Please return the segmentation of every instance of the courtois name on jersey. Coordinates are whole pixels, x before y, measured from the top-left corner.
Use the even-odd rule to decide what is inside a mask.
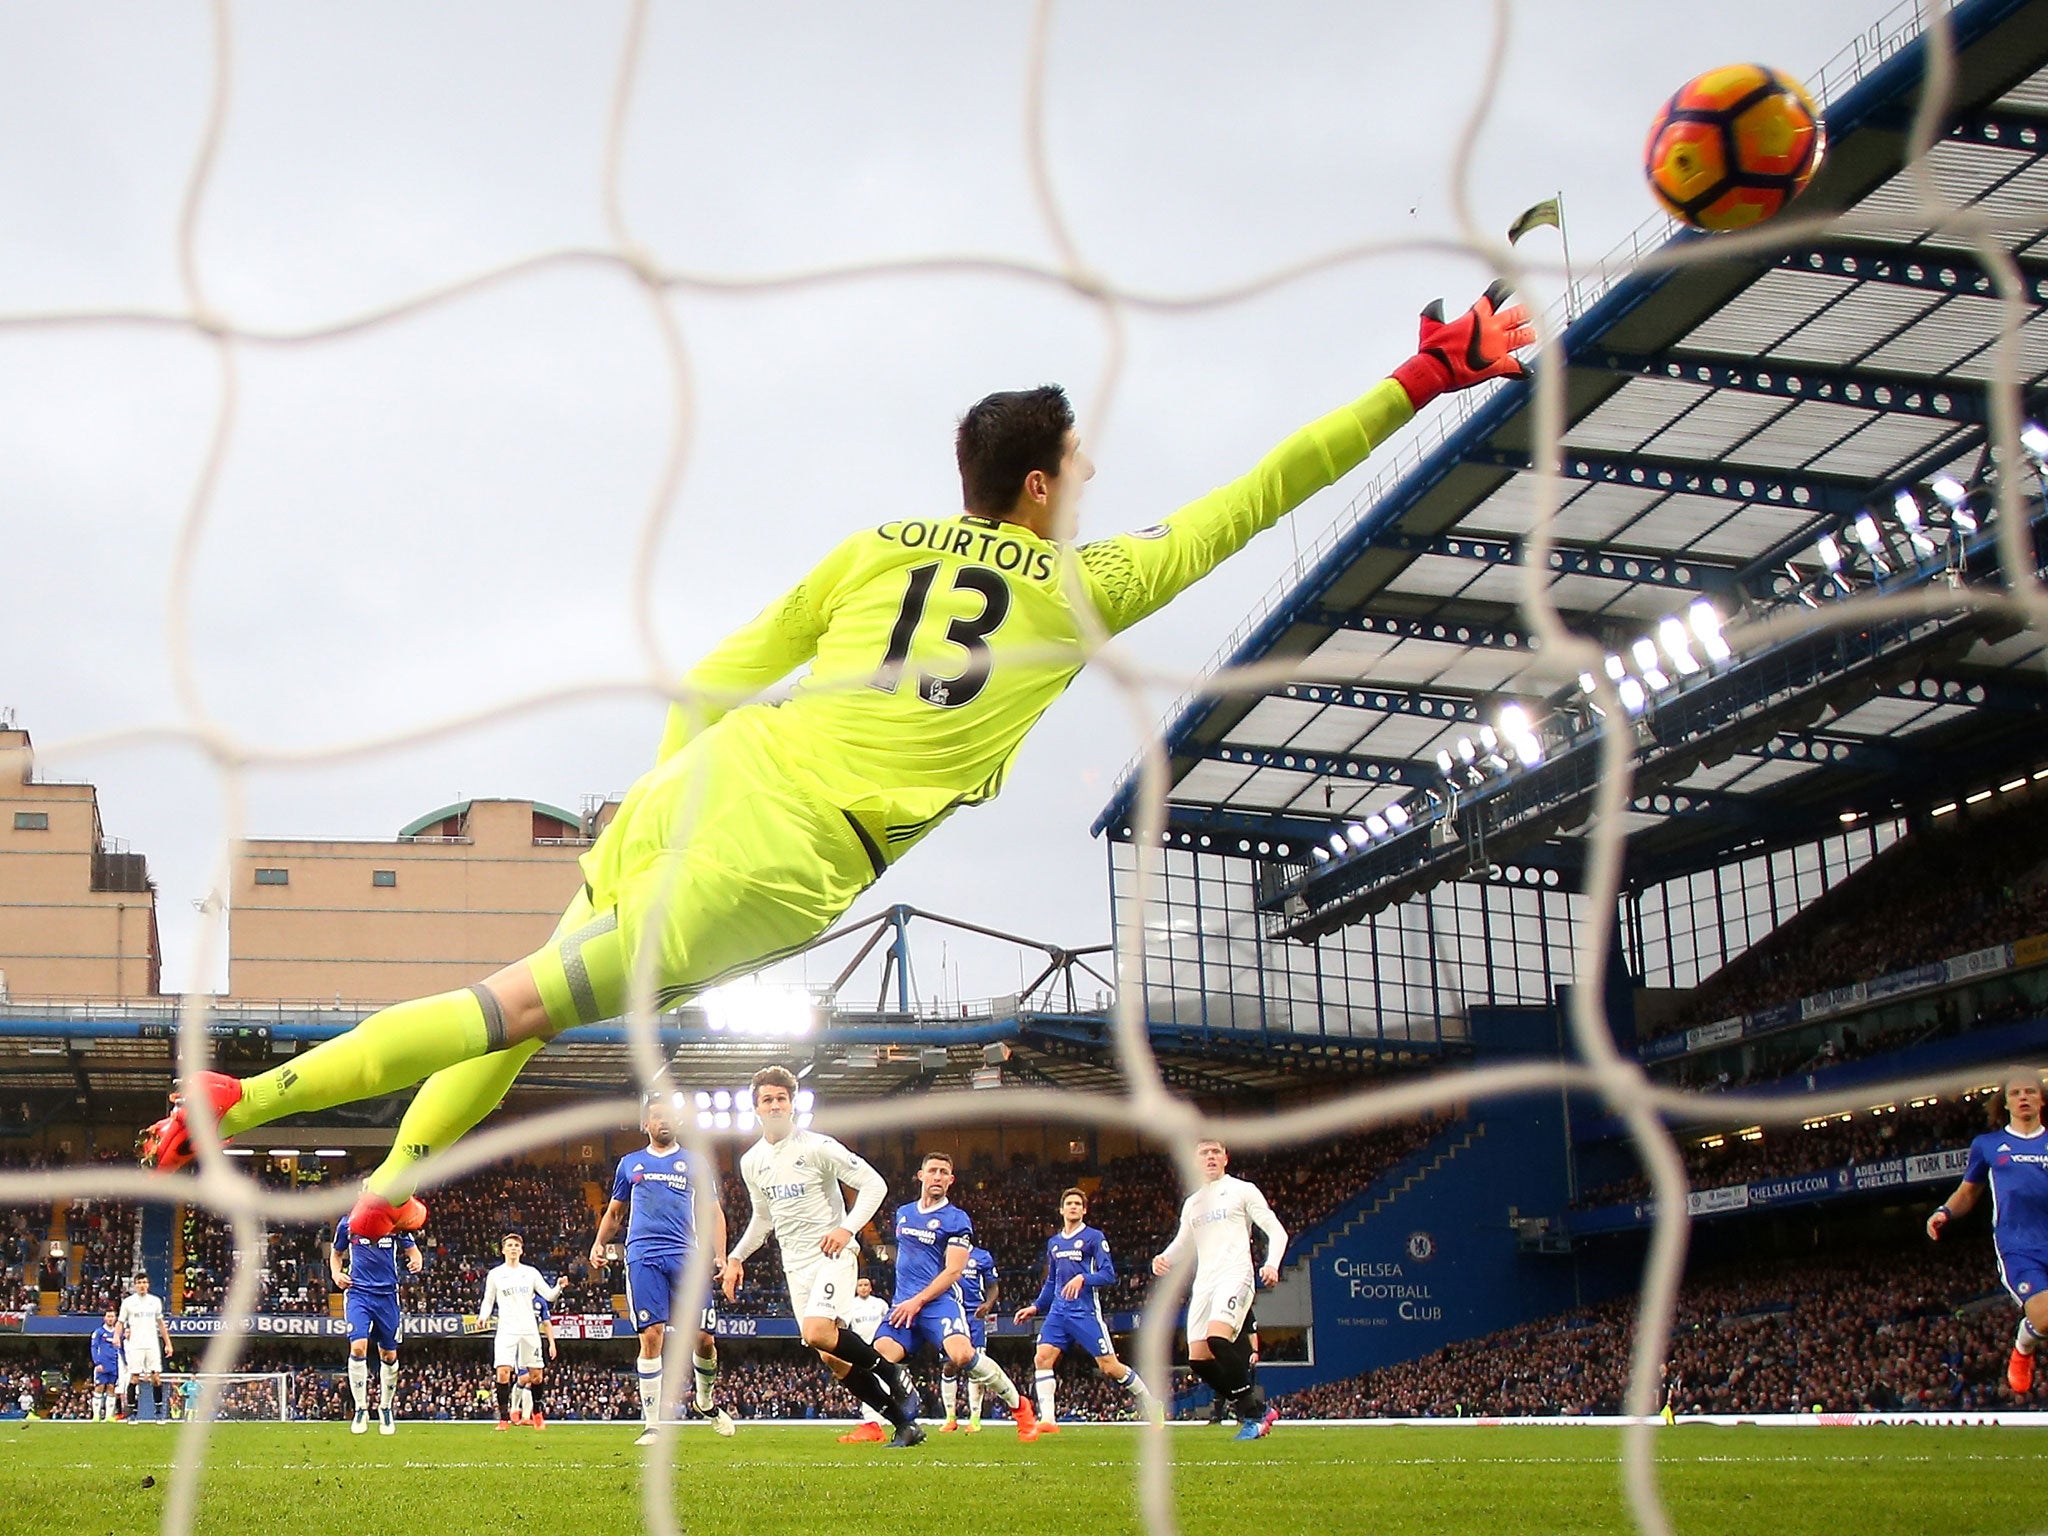
[[[691,1158],[682,1147],[664,1153],[645,1148],[622,1157],[616,1172],[611,1198],[629,1203],[630,1211],[626,1241],[627,1257],[674,1255],[687,1252],[695,1245],[694,1216],[697,1175]]]
[[[949,1248],[971,1249],[973,1245],[972,1222],[965,1212],[949,1202],[923,1209],[918,1201],[903,1205],[896,1211],[895,1231],[897,1247],[895,1270],[895,1301],[906,1301],[928,1287],[941,1274]]]
[[[998,793],[1024,737],[1082,666],[1090,625],[1075,610],[1075,593],[1109,632],[1121,631],[1152,613],[1306,498],[1344,475],[1413,414],[1404,389],[1388,379],[1357,400],[1289,436],[1245,475],[1191,503],[1145,533],[1116,535],[1072,550],[1077,581],[1068,582],[1063,548],[1018,525],[982,516],[894,521],[844,539],[795,586],[693,668],[683,683],[691,702],[672,708],[659,755],[663,761],[722,719],[730,706],[810,664],[786,703],[738,711],[779,744],[778,758],[799,788],[854,818],[891,862],[959,805],[981,803]]]
[[[1964,1178],[1972,1183],[1990,1183],[1994,1205],[1994,1239],[2002,1250],[2048,1256],[2048,1126],[2027,1137],[2008,1129],[1983,1134],[1973,1139]]]

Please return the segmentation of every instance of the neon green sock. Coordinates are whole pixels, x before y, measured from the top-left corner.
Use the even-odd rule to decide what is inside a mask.
[[[391,1006],[358,1023],[352,1030],[281,1066],[246,1081],[242,1099],[222,1117],[220,1131],[229,1137],[286,1115],[307,1112],[394,1092],[456,1063],[503,1046],[504,1024],[495,1000],[481,986]]]
[[[413,1167],[433,1153],[445,1150],[498,1106],[516,1075],[545,1042],[537,1038],[442,1069],[427,1079],[405,1112],[389,1155],[366,1181],[369,1190],[395,1205],[414,1193]]]

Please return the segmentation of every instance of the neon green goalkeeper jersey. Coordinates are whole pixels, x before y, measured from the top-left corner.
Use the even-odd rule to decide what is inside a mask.
[[[784,702],[744,706],[751,724],[774,743],[775,768],[854,820],[879,867],[897,858],[955,808],[996,796],[1026,734],[1075,676],[1084,662],[1084,629],[1062,577],[1061,547],[1011,523],[969,514],[945,519],[895,521],[854,534],[835,547],[802,581],[707,656],[684,680],[692,701],[672,707],[659,754],[664,761],[718,721],[733,702],[753,696],[809,662],[809,671]],[[1356,401],[1292,434],[1242,477],[1185,506],[1157,525],[1076,548],[1079,591],[1108,633],[1120,632],[1157,610],[1299,504],[1346,474],[1413,414],[1405,391],[1389,378]]]

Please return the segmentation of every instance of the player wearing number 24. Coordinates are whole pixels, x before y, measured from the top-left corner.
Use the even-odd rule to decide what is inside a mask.
[[[905,517],[852,535],[683,678],[653,767],[630,788],[614,820],[581,861],[586,883],[547,945],[469,988],[384,1009],[339,1038],[247,1082],[209,1073],[191,1087],[227,1136],[277,1118],[424,1084],[350,1222],[356,1232],[423,1224],[413,1166],[456,1140],[499,1103],[526,1060],[563,1030],[622,1014],[636,960],[649,948],[659,1000],[666,1006],[805,945],[841,916],[859,894],[954,810],[996,796],[1026,734],[1084,664],[1091,629],[1117,633],[1153,613],[1311,495],[1341,479],[1435,394],[1523,373],[1512,352],[1533,339],[1526,316],[1498,283],[1467,312],[1446,323],[1439,303],[1423,313],[1419,351],[1362,396],[1290,435],[1245,474],[1148,528],[1073,547],[1079,490],[1093,473],[1064,393],[1053,386],[988,396],[964,414],[955,441],[966,509],[959,517]],[[190,1161],[189,1096],[140,1138],[143,1160],[166,1170]],[[807,663],[811,669],[782,703],[747,702]]]

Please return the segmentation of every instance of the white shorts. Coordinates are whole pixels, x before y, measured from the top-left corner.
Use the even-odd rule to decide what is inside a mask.
[[[1212,1277],[1198,1273],[1193,1283],[1187,1314],[1187,1333],[1190,1339],[1212,1336],[1220,1330],[1235,1338],[1250,1310],[1255,1291],[1255,1275],[1249,1270],[1231,1270]]]
[[[162,1368],[161,1342],[155,1338],[145,1341],[135,1341],[124,1345],[122,1359],[127,1373],[131,1378],[160,1373]]]
[[[542,1366],[542,1340],[538,1334],[501,1333],[496,1334],[494,1342],[494,1366],[527,1370]]]
[[[816,1252],[808,1262],[796,1267],[790,1266],[785,1253],[786,1279],[794,1317],[829,1316],[838,1321],[845,1321],[847,1308],[854,1299],[858,1273],[854,1245],[850,1243],[835,1259]]]

